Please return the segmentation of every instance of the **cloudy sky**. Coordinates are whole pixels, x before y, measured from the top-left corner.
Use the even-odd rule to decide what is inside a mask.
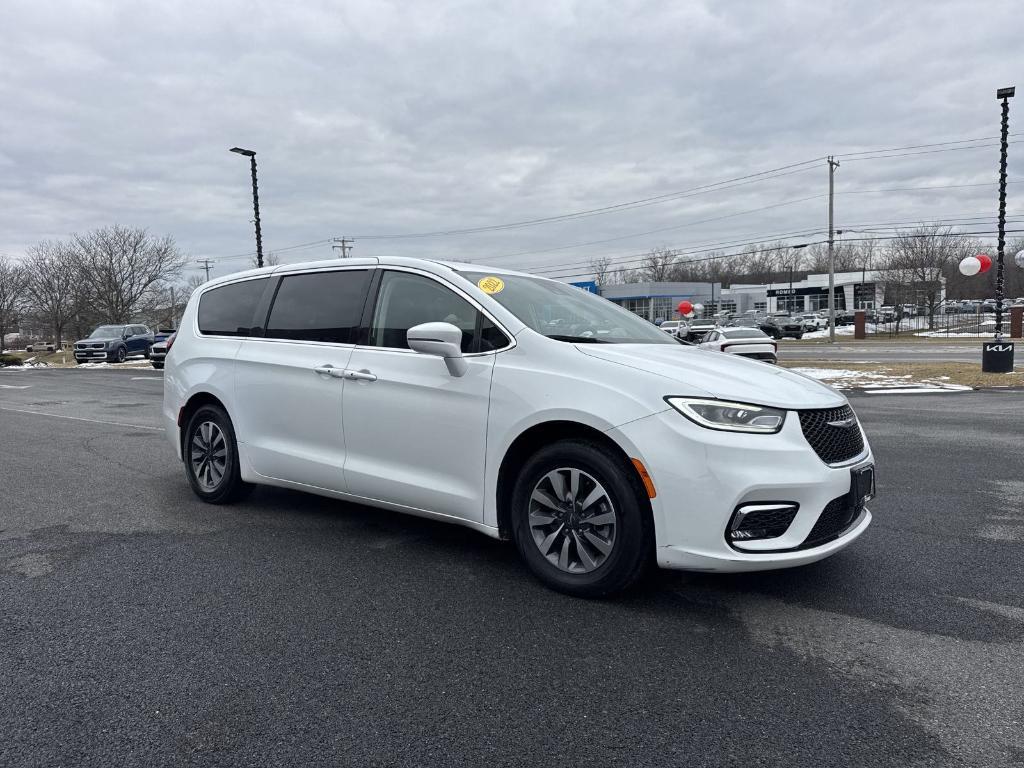
[[[663,196],[835,154],[995,137],[998,132],[997,87],[1024,83],[1019,0],[901,2],[556,0],[505,2],[347,0],[106,2],[5,0],[0,17],[0,252],[18,257],[35,242],[115,222],[173,235],[190,257],[215,259],[215,275],[243,268],[254,247],[247,162],[226,150],[234,144],[258,150],[264,247],[288,261],[331,257],[330,237],[354,237],[356,255],[403,254],[482,261],[572,276],[598,255],[627,259],[656,245],[695,250],[719,243],[753,242],[790,231],[812,240],[826,223],[826,161],[788,167],[781,176],[663,199],[598,215],[465,234],[373,239],[377,235],[430,233],[528,221]],[[836,226],[985,216],[993,229],[998,149],[989,141],[844,158],[837,173]],[[1024,141],[1011,147],[1010,180],[1024,179]],[[1024,90],[1012,104],[1011,127],[1024,134]],[[1024,214],[1024,186],[1010,186],[1010,211]]]

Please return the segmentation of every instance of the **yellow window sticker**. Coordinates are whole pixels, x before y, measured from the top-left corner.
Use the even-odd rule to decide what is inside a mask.
[[[491,294],[499,293],[503,290],[505,285],[503,280],[494,276],[488,276],[478,280],[478,287],[486,293]]]

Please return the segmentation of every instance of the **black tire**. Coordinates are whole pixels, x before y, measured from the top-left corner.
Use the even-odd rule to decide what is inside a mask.
[[[117,348],[116,355],[116,363],[123,363],[127,356],[127,352],[126,347],[122,345]]]
[[[162,362],[155,362],[155,361],[151,363],[153,368],[156,369],[163,369],[164,367],[164,363]]]
[[[214,405],[206,405],[201,407],[190,417],[183,436],[182,449],[186,475],[194,493],[205,502],[213,504],[225,504],[241,499],[251,491],[254,486],[241,480],[239,466],[237,443],[232,423],[226,412],[221,407]],[[204,424],[212,423],[219,429],[224,438],[225,454],[225,465],[220,479],[212,485],[201,480],[197,475],[197,469],[190,448]]]
[[[638,581],[653,560],[654,538],[653,522],[644,487],[633,466],[620,455],[599,443],[577,440],[567,440],[554,443],[538,451],[523,466],[515,483],[512,496],[512,532],[521,556],[534,574],[545,584],[555,590],[579,597],[602,597],[626,590]],[[563,468],[577,469],[589,475],[603,487],[616,514],[615,529],[612,548],[596,568],[588,572],[570,573],[548,560],[542,553],[530,525],[531,496],[538,484],[551,472]]]
[[[147,347],[144,352],[144,358],[148,360],[149,359],[150,359],[151,352],[149,347]]]

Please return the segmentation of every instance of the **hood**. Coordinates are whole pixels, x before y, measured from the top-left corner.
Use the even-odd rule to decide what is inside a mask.
[[[122,340],[121,336],[110,336],[108,337],[89,337],[81,339],[75,342],[76,344],[93,343],[102,343],[114,341],[120,341]]]
[[[664,395],[697,395],[790,409],[806,409],[834,407],[847,403],[844,396],[815,380],[774,365],[744,359],[735,355],[692,347],[656,344],[575,345],[579,351],[588,356],[655,375],[666,379]]]

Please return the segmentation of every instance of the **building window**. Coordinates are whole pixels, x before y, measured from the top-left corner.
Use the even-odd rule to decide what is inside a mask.
[[[656,297],[652,299],[654,319],[661,319],[665,320],[672,319],[675,313],[678,302],[674,302],[671,297]]]
[[[629,298],[621,300],[620,305],[624,308],[645,319],[649,319],[650,299],[644,298]]]
[[[780,296],[777,300],[778,310],[790,312],[803,312],[805,307],[804,302],[804,296]]]
[[[726,312],[735,312],[737,307],[736,302],[732,301],[724,301],[720,303],[721,310],[719,311]]]
[[[755,312],[767,312],[767,301],[763,302],[753,302],[753,308]]]

